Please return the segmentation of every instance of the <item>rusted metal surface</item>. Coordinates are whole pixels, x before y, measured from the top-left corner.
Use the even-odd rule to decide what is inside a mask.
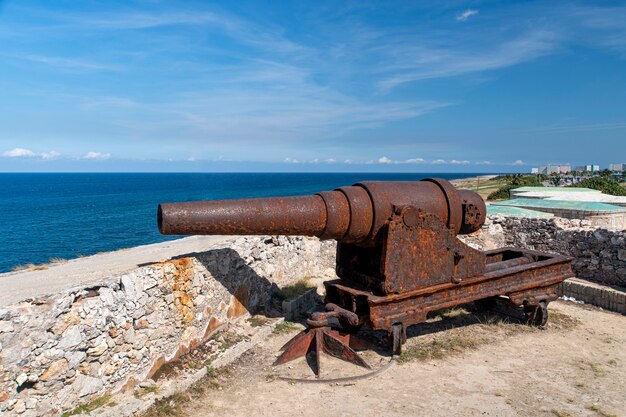
[[[259,235],[272,234],[317,236],[324,239],[335,239],[342,242],[356,242],[367,244],[384,239],[384,229],[396,206],[410,206],[437,216],[442,222],[451,225],[456,232],[460,231],[464,208],[460,194],[446,181],[439,178],[416,182],[365,182],[310,196],[201,201],[180,203],[166,203],[158,206],[158,224],[161,234],[185,234]],[[481,223],[465,229],[464,233],[470,233],[480,227]],[[483,204],[482,219],[486,212]]]
[[[573,276],[571,266],[572,258],[534,251],[508,248],[482,252],[465,245],[455,235],[478,231],[486,218],[486,207],[481,197],[468,190],[457,191],[447,180],[429,179],[420,182],[391,182],[367,181],[310,196],[162,204],[159,208],[159,229],[166,234],[269,234],[308,235],[337,240],[336,272],[340,279],[326,283],[326,312],[313,314],[307,323],[309,328],[286,345],[277,365],[304,355],[319,376],[319,353],[324,352],[362,366],[368,366],[353,350],[355,338],[346,332],[356,332],[362,325],[387,332],[392,353],[397,354],[406,340],[406,327],[425,321],[428,312],[474,301],[486,306],[497,297],[522,308],[530,324],[543,325],[547,319],[547,304],[556,299],[556,286],[565,279]],[[331,318],[339,321],[342,331],[333,330]]]
[[[332,329],[330,319],[337,318],[352,325],[358,325],[359,319],[357,315],[329,302],[325,307],[327,311],[314,313],[307,321],[307,330],[299,334],[282,347],[283,353],[274,361],[274,366],[283,364],[298,358],[305,356],[315,374],[319,377],[321,368],[320,359],[320,353],[324,352],[335,357],[369,369],[369,365],[356,353],[355,349],[362,349],[368,347],[368,344],[357,337],[348,333]]]

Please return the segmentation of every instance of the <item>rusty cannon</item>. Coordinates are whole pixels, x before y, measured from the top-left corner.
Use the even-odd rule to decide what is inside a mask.
[[[302,356],[312,357],[314,371],[318,376],[320,351],[368,368],[367,363],[352,349],[363,342],[354,335],[362,325],[386,332],[393,354],[399,354],[406,339],[406,327],[425,321],[429,312],[470,302],[486,306],[500,300],[521,308],[530,324],[544,326],[548,317],[547,304],[556,299],[558,283],[573,276],[571,268],[572,258],[529,250],[505,248],[483,252],[466,245],[456,235],[478,231],[486,218],[486,205],[479,195],[471,191],[456,189],[444,179],[427,179],[414,182],[367,181],[307,196],[261,198],[160,204],[158,210],[158,225],[161,233],[183,235],[305,235],[337,240],[336,272],[339,279],[326,282],[325,311],[313,313],[307,321],[308,328],[286,344],[275,364],[281,364]]]

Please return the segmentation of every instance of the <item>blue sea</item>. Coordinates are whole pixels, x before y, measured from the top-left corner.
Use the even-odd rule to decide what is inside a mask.
[[[178,237],[159,235],[156,222],[157,203],[166,202],[253,197],[303,195],[351,184],[363,180],[417,180],[433,176],[451,179],[473,176],[481,174],[432,174],[296,173],[124,173],[64,174],[0,174],[0,272],[7,272],[20,265],[46,263],[54,258],[69,259],[104,251],[109,251],[173,239]]]

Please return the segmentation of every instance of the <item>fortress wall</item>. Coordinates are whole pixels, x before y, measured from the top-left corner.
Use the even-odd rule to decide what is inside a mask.
[[[133,387],[150,376],[163,364],[175,358],[209,338],[216,329],[244,315],[267,307],[277,288],[304,277],[334,275],[334,241],[322,242],[313,238],[289,237],[246,237],[236,240],[232,246],[186,255],[160,263],[145,265],[124,274],[104,279],[98,285],[73,289],[24,301],[0,308],[0,415],[55,415],[100,396]]]
[[[531,218],[496,216],[489,216],[482,229],[475,234],[461,238],[472,245],[485,249],[491,249],[499,247],[510,246],[563,254],[575,257],[573,268],[577,277],[606,285],[612,285],[626,288],[626,230],[612,230],[597,227],[589,220],[566,219],[557,217],[551,218]]]

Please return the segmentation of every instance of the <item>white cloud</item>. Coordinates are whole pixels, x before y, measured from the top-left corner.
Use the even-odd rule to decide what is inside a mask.
[[[5,151],[2,155],[6,157],[35,157],[36,155],[32,150],[21,148],[14,148],[14,149],[7,151]]]
[[[288,157],[286,157],[283,162],[286,163],[292,163],[296,164],[301,162],[297,159],[292,158]]]
[[[46,152],[42,152],[39,156],[43,159],[54,159],[62,155],[60,153],[56,151],[52,150],[53,151]]]
[[[378,159],[378,163],[383,164],[420,164],[428,162],[425,159],[416,157],[417,158],[412,158],[404,160],[393,160],[385,156],[383,156]]]
[[[482,161],[476,162],[476,165],[491,165],[492,163],[491,161],[485,160],[486,161]]]
[[[325,160],[325,162],[330,164],[335,163],[337,162],[335,158],[329,158]]]
[[[466,21],[472,16],[476,15],[480,12],[479,11],[474,9],[468,9],[456,15],[456,20],[460,22],[462,22]]]
[[[471,162],[467,160],[456,160],[454,159],[449,162],[452,164],[468,164]]]
[[[60,153],[53,150],[51,151],[38,153],[33,151],[29,149],[21,148],[15,148],[8,151],[3,152],[2,156],[6,157],[15,158],[39,158],[45,160],[54,159],[62,155]]]
[[[381,91],[386,92],[402,84],[428,79],[459,76],[465,74],[501,69],[532,60],[553,53],[558,44],[558,35],[548,30],[534,29],[536,30],[520,34],[513,38],[498,41],[492,45],[480,45],[475,47],[459,48],[452,46],[419,46],[403,44],[391,45],[384,49],[390,50],[385,58],[389,64],[381,70],[388,75],[380,80],[378,84]],[[402,60],[397,59],[402,56]]]
[[[52,56],[28,55],[21,56],[16,56],[16,58],[51,66],[75,70],[95,70],[116,71],[121,70],[121,67],[101,63],[93,62],[87,60]]]
[[[345,161],[344,159],[344,164],[351,164],[354,162],[350,159],[346,159]]]
[[[111,153],[104,153],[92,151],[85,153],[85,155],[81,158],[84,159],[97,159],[102,160],[107,159],[111,157]]]
[[[446,162],[445,160],[441,159],[437,159],[430,162],[433,164],[445,164]]]
[[[512,165],[518,166],[525,165],[525,162],[521,160],[516,160]]]

